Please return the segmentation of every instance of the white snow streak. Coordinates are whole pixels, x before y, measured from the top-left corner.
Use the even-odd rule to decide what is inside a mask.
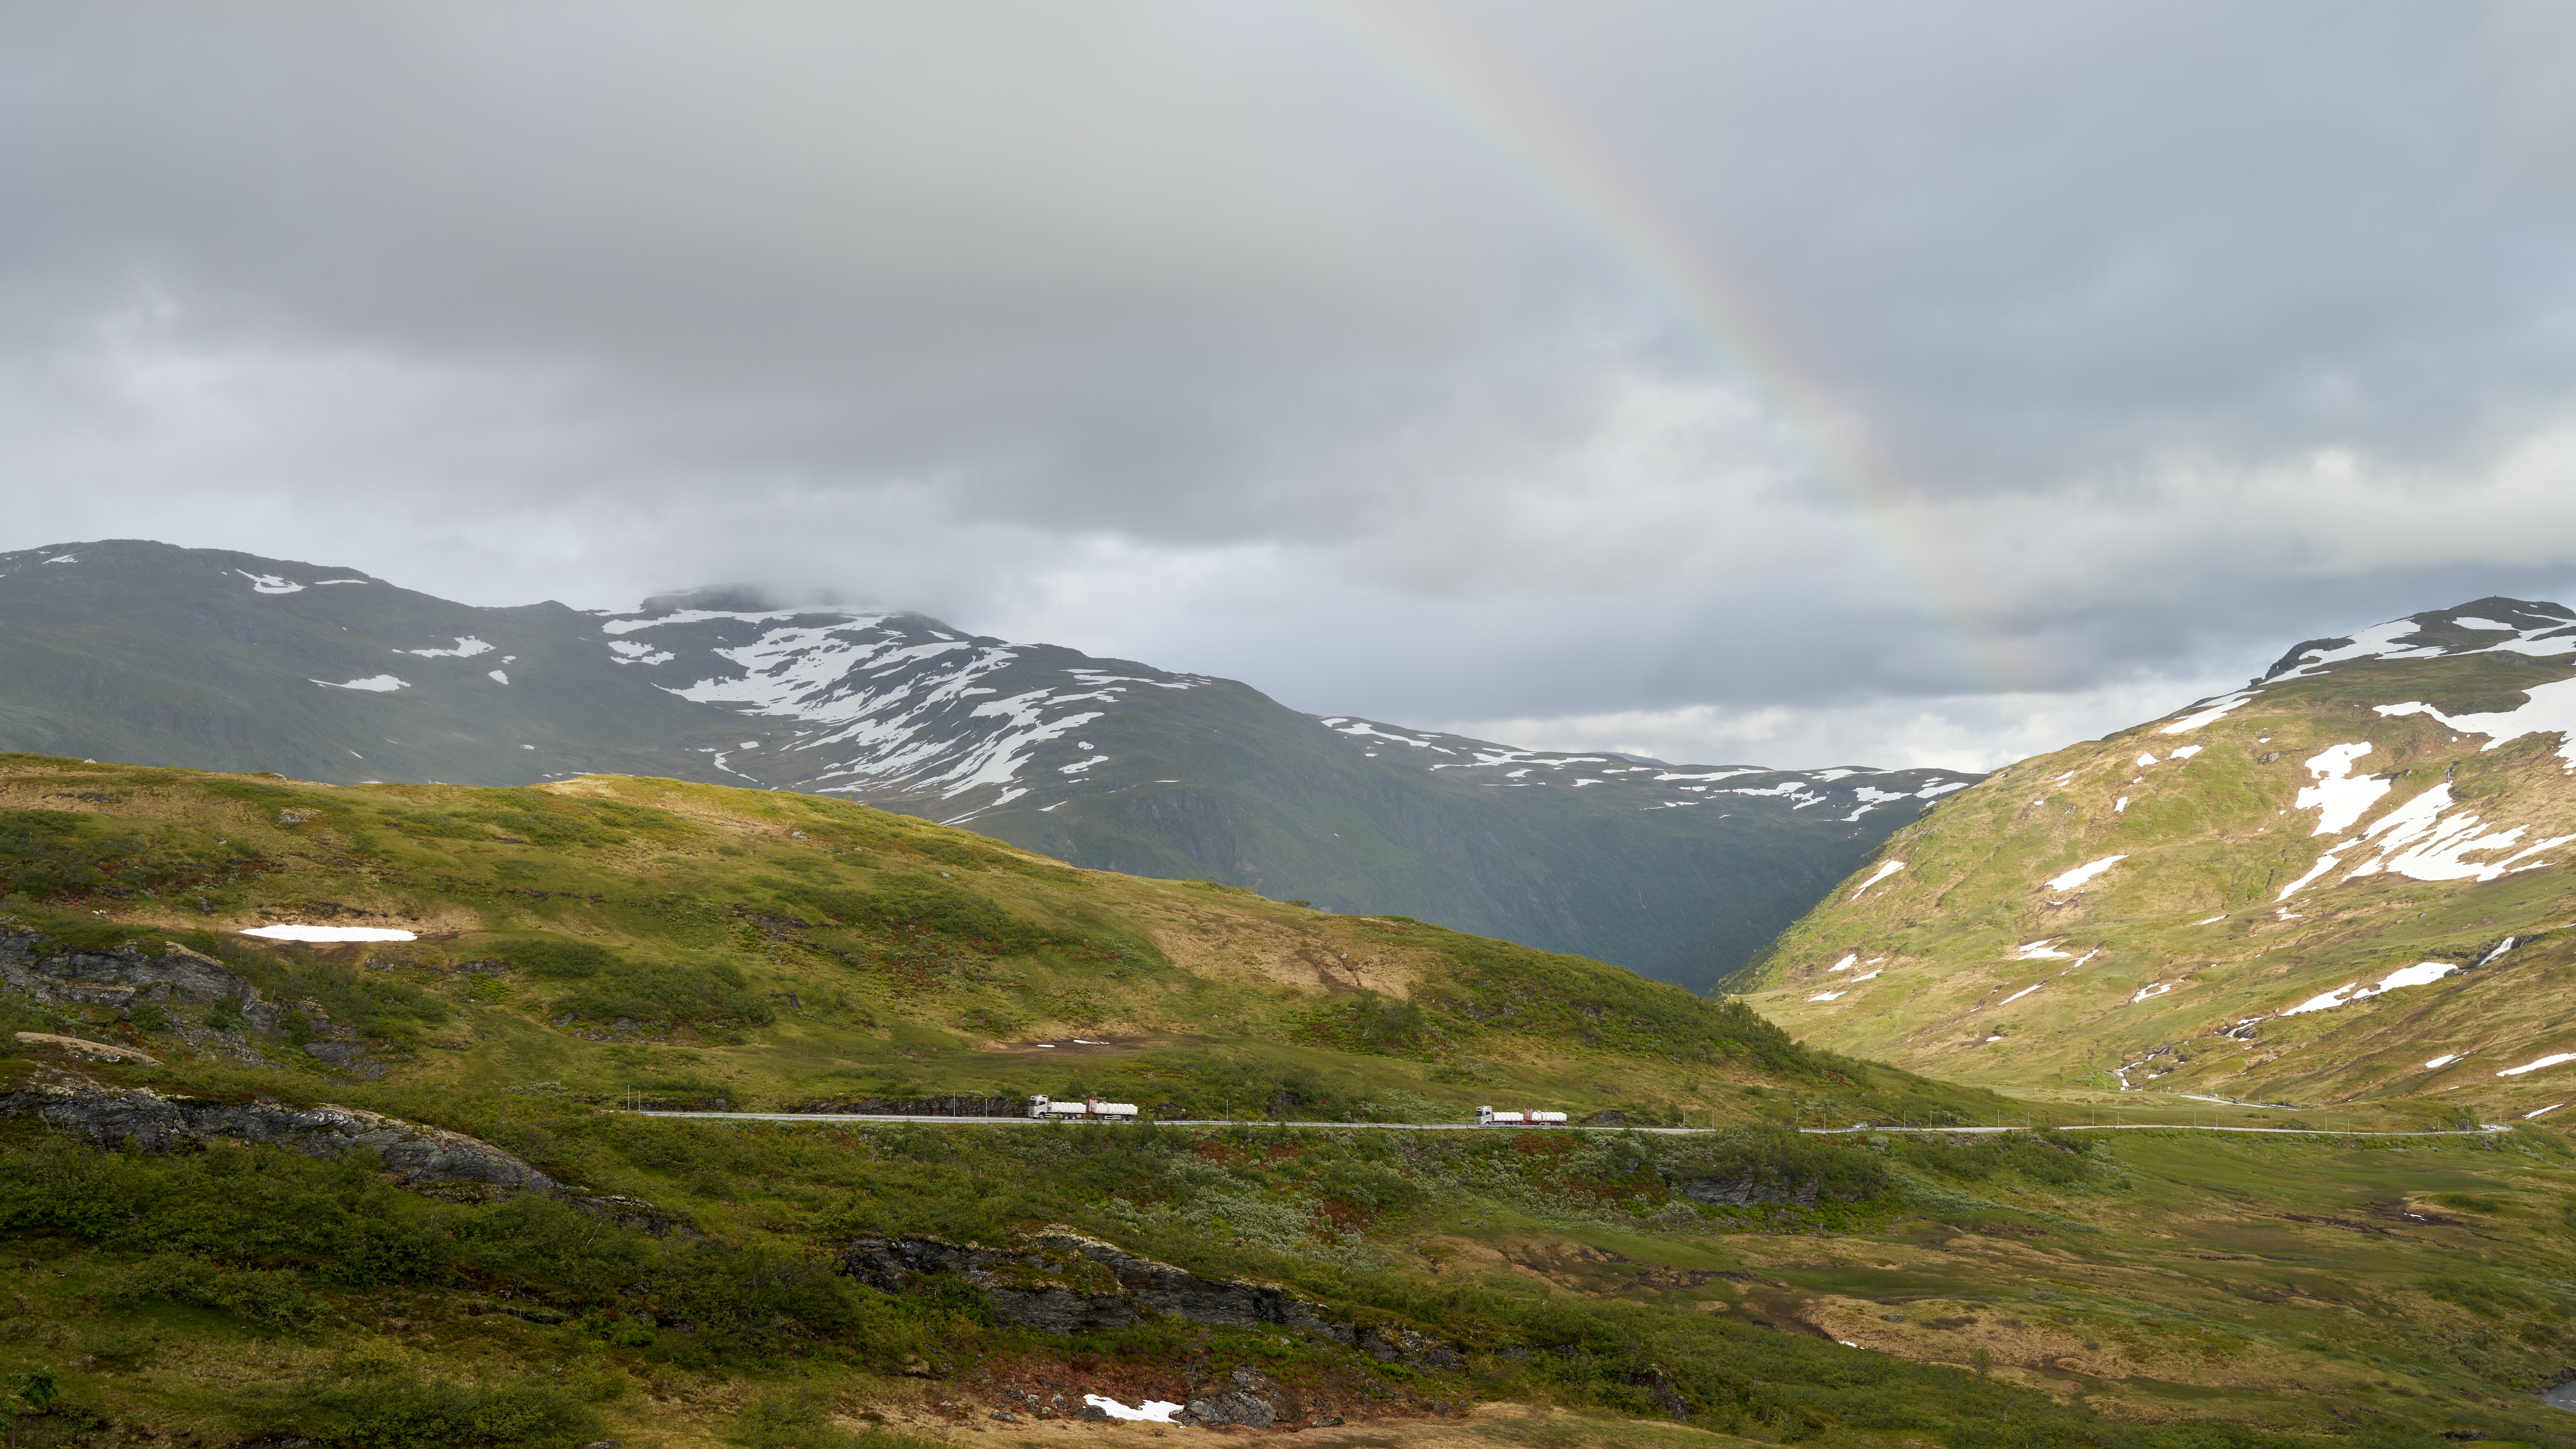
[[[468,658],[491,651],[496,647],[491,644],[473,636],[456,637],[454,648],[435,648],[393,651],[424,657],[443,657]]]
[[[417,939],[413,932],[397,929],[281,924],[243,930],[239,934],[266,939],[306,942],[384,942],[411,941]]]
[[[2517,1076],[2576,1060],[2576,1053],[2559,1053],[2545,1056],[2521,1066],[2507,1069],[2494,1073],[2498,1077]]]
[[[2213,722],[2254,698],[2253,692],[2244,692],[2219,699],[2206,707],[2164,728],[2160,733],[2168,735],[2188,732]]]
[[[1849,899],[1856,901],[1863,894],[1883,880],[1906,868],[1904,862],[1890,860],[1882,863],[1876,871],[1862,883]]]
[[[2456,963],[2425,962],[2395,970],[2373,987],[2355,982],[2322,994],[2280,1013],[2284,1017],[2335,1008],[2400,988],[2428,984],[2461,969]]]
[[[2052,892],[2062,892],[2077,889],[2107,870],[2112,865],[2126,858],[2126,855],[2114,855],[2072,869],[2046,882],[2046,888]]]

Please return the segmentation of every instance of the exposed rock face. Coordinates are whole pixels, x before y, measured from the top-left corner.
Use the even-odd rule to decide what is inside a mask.
[[[139,1001],[209,1004],[228,997],[241,1001],[244,1018],[256,1021],[254,1009],[268,1014],[267,1029],[275,1029],[276,1007],[259,1002],[256,988],[215,960],[170,942],[150,951],[133,943],[102,951],[45,949],[56,944],[49,938],[34,932],[0,932],[0,981],[41,1001],[127,1009]]]
[[[69,949],[37,932],[0,932],[0,983],[49,1004],[104,1008],[124,1019],[143,1003],[172,1009],[171,1032],[195,1049],[255,1062],[268,1061],[244,1033],[283,1034],[287,1009],[264,999],[256,986],[218,961],[174,943],[130,943],[106,950]],[[302,1052],[349,1075],[370,1078],[382,1076],[387,1064],[370,1056],[355,1031],[332,1023],[315,1002],[299,1007],[309,1035]]]
[[[1131,1326],[1144,1313],[1161,1313],[1203,1324],[1238,1326],[1277,1325],[1329,1339],[1385,1360],[1451,1369],[1465,1365],[1457,1348],[1404,1328],[1364,1326],[1327,1317],[1325,1309],[1277,1285],[1203,1277],[1066,1229],[1054,1228],[1022,1238],[1010,1248],[992,1248],[913,1235],[859,1239],[843,1250],[841,1269],[883,1291],[899,1291],[923,1275],[955,1274],[984,1293],[997,1317],[1052,1333]]]
[[[325,1104],[299,1108],[268,1101],[237,1103],[168,1096],[142,1088],[113,1089],[86,1085],[32,1085],[0,1095],[0,1115],[34,1114],[57,1130],[99,1147],[119,1147],[130,1137],[142,1151],[159,1153],[189,1150],[217,1140],[246,1141],[291,1148],[316,1157],[334,1158],[356,1148],[372,1148],[403,1184],[468,1183],[513,1190],[554,1191],[559,1185],[524,1160],[469,1136],[353,1108]]]
[[[1209,1425],[1231,1424],[1266,1429],[1281,1420],[1299,1417],[1296,1411],[1275,1401],[1286,1396],[1253,1368],[1237,1367],[1227,1380],[1191,1395],[1185,1409],[1174,1420]]]
[[[1693,1201],[1721,1205],[1790,1204],[1803,1207],[1815,1207],[1819,1198],[1819,1182],[1814,1179],[1795,1181],[1775,1173],[1756,1169],[1733,1177],[1704,1177],[1685,1180],[1677,1185],[1678,1192]]]

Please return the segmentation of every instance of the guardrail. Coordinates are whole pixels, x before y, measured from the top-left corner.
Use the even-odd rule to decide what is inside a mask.
[[[1996,1134],[2019,1131],[2165,1130],[2345,1137],[2426,1137],[2491,1135],[2511,1131],[2509,1124],[2484,1124],[2474,1129],[2408,1131],[2352,1130],[2309,1126],[2271,1127],[2125,1122],[2045,1126],[1973,1126],[1933,1127],[1856,1125],[1836,1128],[1797,1128],[1805,1135],[1931,1135]],[[826,1123],[1044,1125],[1047,1119],[1020,1117],[975,1117],[804,1113],[657,1111],[631,1111],[640,1116],[713,1120]],[[1413,1123],[1255,1120],[1249,1119],[1150,1119],[1166,1126],[1272,1126],[1323,1129],[1466,1131],[1522,1130],[1547,1131],[1582,1129],[1586,1124],[1490,1127],[1472,1123]],[[1634,1131],[1661,1135],[1705,1135],[1724,1128],[1602,1126],[1590,1130]],[[1130,1119],[1099,1119],[1094,1125],[1110,1125]],[[1056,1119],[1079,1126],[1090,1119]]]

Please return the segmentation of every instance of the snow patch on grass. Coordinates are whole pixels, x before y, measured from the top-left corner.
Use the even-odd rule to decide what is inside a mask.
[[[2395,970],[2375,985],[2368,986],[2355,982],[2320,995],[2281,1013],[2284,1017],[2339,1007],[2396,989],[2427,984],[2460,970],[2456,963],[2425,962]]]
[[[1863,894],[1883,880],[1906,868],[1905,863],[1901,861],[1887,861],[1882,863],[1876,871],[1862,883],[1849,899],[1856,901]],[[1754,793],[1749,791],[1737,793]]]
[[[2077,889],[2127,857],[2123,854],[2110,856],[2072,869],[2046,882],[2046,888],[2053,893]]]
[[[398,929],[281,924],[243,930],[238,934],[265,939],[304,942],[398,942],[418,939],[413,932]]]
[[[2544,1056],[2521,1066],[2505,1069],[2494,1074],[2498,1077],[2518,1076],[2576,1060],[2576,1053],[2558,1053]]]
[[[2353,763],[2374,750],[2368,741],[2334,745],[2304,763],[2317,782],[2300,790],[2294,801],[2294,809],[2318,808],[2321,813],[2314,835],[2341,834],[2394,786],[2392,781],[2367,777],[2356,779],[2348,777]]]

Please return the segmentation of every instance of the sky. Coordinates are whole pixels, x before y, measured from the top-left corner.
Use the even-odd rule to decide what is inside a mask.
[[[2576,8],[2557,3],[1642,3],[948,0],[948,4],[292,0],[219,7],[29,0],[0,10],[0,548],[129,536],[345,566],[469,603],[629,607],[649,593],[716,582],[919,610],[975,631],[1246,680],[1287,704],[1548,748],[1629,750],[1680,762],[1984,768],[2151,718],[2257,673],[2292,643],[2487,595],[2576,600]]]

